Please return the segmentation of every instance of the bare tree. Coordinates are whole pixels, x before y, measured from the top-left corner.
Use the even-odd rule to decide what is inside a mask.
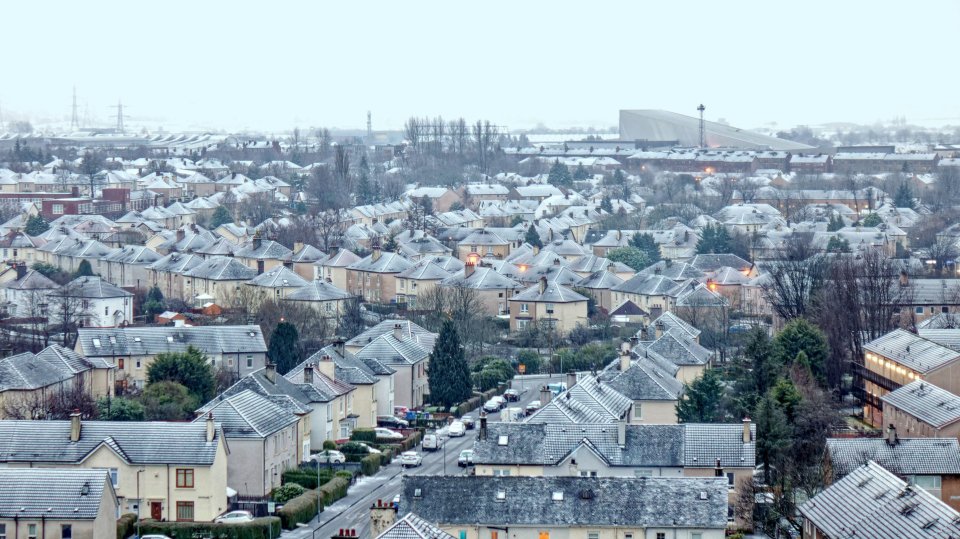
[[[320,245],[318,247],[325,252],[329,252],[332,248],[340,246],[342,243],[343,235],[346,229],[346,221],[348,217],[345,209],[329,209],[318,214],[315,219],[316,233],[316,237]]]
[[[76,345],[77,329],[90,315],[88,301],[82,297],[78,286],[69,282],[48,294],[50,305],[50,320],[54,331],[60,334],[63,347],[72,348]]]
[[[812,302],[812,294],[819,289],[824,280],[827,266],[825,259],[812,246],[812,233],[794,233],[787,242],[779,258],[768,265],[768,273],[762,289],[766,299],[773,309],[776,315],[785,321],[807,316]]]

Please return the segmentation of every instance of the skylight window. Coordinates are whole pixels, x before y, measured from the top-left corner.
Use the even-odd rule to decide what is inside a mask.
[[[414,496],[415,498],[419,498],[422,497],[422,489],[418,488],[417,487],[414,491]]]
[[[501,446],[507,446],[508,444],[508,435],[499,435],[498,438],[498,445]]]
[[[505,490],[498,490],[496,493],[496,500],[501,502],[505,501],[506,497],[506,493]]]
[[[96,348],[100,348],[101,346],[101,342],[99,338],[94,338],[92,341],[94,347]]]
[[[561,491],[555,491],[553,492],[552,493],[552,501],[558,502],[559,501],[563,501],[564,497],[564,493]]]

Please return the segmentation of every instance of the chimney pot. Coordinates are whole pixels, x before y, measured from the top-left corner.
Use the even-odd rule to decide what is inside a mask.
[[[276,365],[273,363],[268,361],[265,366],[265,376],[271,383],[275,383],[276,377]]]
[[[743,443],[749,443],[752,441],[751,428],[751,420],[748,416],[743,419],[743,432],[742,439]]]
[[[214,438],[215,434],[215,427],[212,412],[208,412],[206,420],[206,442],[212,442]]]
[[[393,330],[393,334],[394,338],[398,341],[401,341],[403,336],[403,332],[402,325],[398,323],[394,325]]]
[[[70,432],[70,442],[78,442],[80,438],[82,425],[81,424],[81,415],[78,410],[74,410],[74,412],[70,414],[71,427]]]
[[[571,370],[567,373],[566,380],[567,380],[566,389],[568,390],[575,386],[577,382],[577,373]]]

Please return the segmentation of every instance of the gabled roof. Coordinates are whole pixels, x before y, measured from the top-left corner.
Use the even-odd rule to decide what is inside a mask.
[[[670,278],[675,281],[680,281],[690,279],[699,279],[705,277],[705,273],[693,265],[686,263],[677,263],[665,260],[657,262],[641,270],[638,274],[647,275],[658,275]]]
[[[713,352],[700,345],[681,329],[671,329],[662,334],[660,338],[648,344],[640,343],[635,351],[639,355],[656,355],[676,365],[706,365],[713,356]]]
[[[514,302],[536,302],[559,303],[565,303],[586,302],[587,298],[562,285],[554,283],[547,283],[542,292],[539,284],[532,286],[510,298],[509,301]]]
[[[610,270],[599,270],[581,279],[577,284],[577,286],[590,289],[611,289],[625,282]]]
[[[413,266],[413,262],[398,253],[386,252],[377,255],[375,251],[374,253],[348,266],[348,269],[358,271],[377,273],[399,273]]]
[[[349,293],[324,280],[314,280],[286,295],[282,300],[289,301],[299,301],[318,302],[350,299],[353,296]]]
[[[311,245],[303,245],[300,249],[294,252],[291,259],[295,263],[313,263],[324,258],[326,255],[319,249]]]
[[[253,269],[246,266],[238,260],[232,257],[224,256],[216,256],[203,260],[192,268],[183,272],[184,276],[202,279],[222,281],[246,281],[256,276],[257,272]]]
[[[398,277],[416,280],[440,280],[445,279],[451,275],[450,271],[445,270],[433,262],[429,259],[423,259],[418,262],[409,268],[397,274]]]
[[[212,413],[214,418],[219,422],[227,439],[236,438],[265,438],[299,421],[298,417],[272,402],[268,399],[251,390],[245,390],[218,401],[193,422],[206,422],[206,413]]]
[[[476,267],[469,276],[465,276],[465,270],[454,274],[444,279],[440,284],[445,287],[456,287],[460,286],[476,290],[511,289],[516,289],[522,286],[520,283],[506,276],[499,273],[494,269],[489,267]]]
[[[882,401],[902,411],[935,428],[940,429],[960,420],[960,397],[923,380],[916,380],[881,397]]]
[[[22,278],[0,284],[0,288],[15,290],[52,290],[61,287],[59,285],[45,276],[41,273],[35,270],[30,270]]]
[[[252,241],[235,251],[235,256],[239,258],[262,259],[290,260],[293,254],[291,250],[276,241],[261,241],[258,246],[257,241]]]
[[[113,328],[79,328],[77,342],[83,354],[88,357],[127,356],[150,356],[165,352],[183,352],[192,346],[209,355],[220,355],[228,353],[264,353],[268,350],[259,325],[240,325],[238,326],[195,326],[173,327],[166,326]]]
[[[487,476],[476,475],[454,476],[406,475],[402,480],[401,509],[445,526],[458,525],[568,527],[574,524],[581,527],[692,528],[723,529],[727,522],[727,478],[664,478],[660,477],[618,478]]]
[[[688,323],[671,311],[666,311],[651,323],[655,326],[662,324],[665,332],[678,330],[687,335],[694,340],[700,335],[701,331]]]
[[[714,307],[724,308],[730,304],[727,299],[721,295],[711,290],[704,284],[691,281],[685,291],[678,296],[676,303],[676,307],[691,307],[695,308]]]
[[[864,345],[865,351],[874,353],[901,364],[919,373],[924,374],[960,359],[960,352],[951,349],[901,329],[897,329]]]
[[[715,271],[723,267],[731,267],[739,271],[746,271],[752,268],[753,264],[733,254],[698,254],[688,261],[688,263],[704,272]]]
[[[443,531],[442,529],[413,513],[407,513],[374,539],[456,539],[455,537]]]
[[[831,462],[834,475],[841,478],[869,461],[876,462],[889,471],[900,476],[917,475],[960,475],[960,444],[956,438],[902,438],[891,444],[884,438],[863,438],[841,439],[827,439],[827,449]]]
[[[78,464],[87,458],[91,453],[102,445],[107,445],[129,464],[173,464],[209,466],[213,464],[216,455],[220,429],[216,427],[214,442],[207,442],[205,423],[82,421],[79,442],[70,442],[71,420],[40,421],[30,420],[0,420],[0,462],[26,462],[50,464]]]
[[[685,290],[685,284],[676,282],[668,277],[661,275],[649,275],[640,273],[619,285],[615,286],[611,290],[615,291],[640,295],[677,296]]]
[[[290,269],[281,265],[254,277],[247,284],[255,286],[274,288],[297,288],[306,287],[309,283]]]
[[[131,297],[133,294],[114,285],[104,280],[97,276],[89,276],[85,277],[79,277],[61,287],[62,293],[68,297],[76,297],[90,299],[117,298],[118,297]]]
[[[360,360],[371,358],[388,365],[394,364],[405,365],[412,365],[426,360],[429,356],[430,352],[413,339],[404,338],[402,334],[399,340],[391,333],[385,333],[375,339],[354,354]]]
[[[19,468],[14,469],[0,469],[0,520],[10,521],[15,519],[26,520],[76,521],[97,519],[104,496],[109,497],[116,503],[115,495],[107,469],[65,468]],[[10,528],[8,523],[8,533],[14,533]]]
[[[671,401],[678,400],[682,394],[683,386],[681,382],[652,363],[642,359],[632,362],[630,367],[625,372],[610,368],[602,372],[600,376],[606,384],[632,401],[643,400],[658,400]]]
[[[944,539],[956,535],[956,520],[960,514],[922,488],[912,487],[875,462],[870,461],[833,484],[799,507],[799,512],[827,537],[840,538],[900,539],[908,537],[912,539]]]
[[[355,347],[362,347],[371,342],[379,336],[393,332],[395,325],[400,325],[401,333],[404,339],[410,339],[416,342],[426,349],[432,350],[436,339],[438,335],[429,331],[415,323],[408,320],[400,319],[389,319],[381,322],[346,342],[346,346]]]

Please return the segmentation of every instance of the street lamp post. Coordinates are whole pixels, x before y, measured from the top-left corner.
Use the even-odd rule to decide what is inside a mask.
[[[138,469],[136,474],[137,490],[137,536],[140,537],[140,530],[141,508],[143,501],[141,498],[140,485],[140,474],[146,470],[143,468]]]

